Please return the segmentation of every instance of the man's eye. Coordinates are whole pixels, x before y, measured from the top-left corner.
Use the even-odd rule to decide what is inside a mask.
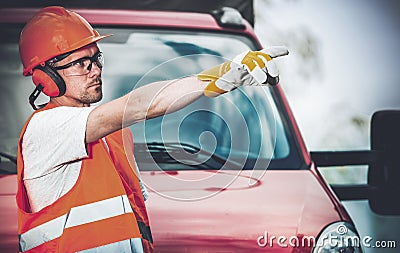
[[[80,67],[84,67],[85,65],[85,61],[88,59],[81,59],[77,60],[76,62],[74,62],[73,66]]]

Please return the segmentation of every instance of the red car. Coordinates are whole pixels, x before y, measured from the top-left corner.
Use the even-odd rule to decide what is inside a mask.
[[[323,179],[305,146],[280,85],[274,87],[259,87],[241,88],[215,99],[203,98],[188,107],[169,115],[131,126],[135,139],[135,153],[143,181],[147,186],[150,196],[147,203],[156,252],[334,252],[362,252],[359,245],[339,243],[347,238],[360,239],[348,214],[331,188]],[[106,61],[103,74],[105,95],[104,102],[125,94],[132,89],[153,81],[170,79],[193,75],[233,57],[244,50],[258,50],[262,48],[252,28],[235,10],[227,8],[213,14],[160,11],[109,10],[77,9],[101,34],[115,34],[99,43],[99,47],[104,53]],[[18,252],[17,220],[15,198],[16,188],[15,161],[16,147],[21,127],[31,112],[27,98],[33,89],[29,79],[23,76],[18,51],[19,34],[24,24],[34,13],[36,9],[0,9],[1,38],[0,52],[3,59],[0,64],[1,86],[0,101],[2,108],[0,125],[1,151],[0,200],[0,252]],[[333,244],[327,239],[335,235],[338,243]]]

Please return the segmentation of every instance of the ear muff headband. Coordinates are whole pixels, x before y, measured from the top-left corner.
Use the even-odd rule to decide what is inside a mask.
[[[37,87],[40,83],[43,87],[42,92],[51,97],[56,97],[64,95],[66,90],[66,86],[64,81],[62,77],[56,71],[46,64],[44,66],[40,65],[35,68],[32,75],[32,80]]]

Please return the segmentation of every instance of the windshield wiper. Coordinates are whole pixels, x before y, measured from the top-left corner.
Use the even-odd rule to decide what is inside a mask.
[[[233,169],[241,169],[242,167],[240,164],[226,159],[222,157],[199,148],[190,144],[185,143],[171,142],[164,143],[160,142],[152,142],[148,143],[135,143],[135,156],[138,162],[145,162],[151,160],[153,160],[158,163],[169,164],[181,164],[199,169],[199,168],[208,169],[220,169],[221,167],[226,165]]]
[[[0,157],[3,157],[8,159],[15,164],[17,164],[17,157],[6,153],[4,152],[0,152]]]
[[[3,174],[16,174],[17,172],[17,168],[16,163],[17,165],[17,159],[15,156],[2,152],[0,152],[0,157],[2,157],[7,159],[10,161],[8,161],[1,159],[0,160],[0,173]]]

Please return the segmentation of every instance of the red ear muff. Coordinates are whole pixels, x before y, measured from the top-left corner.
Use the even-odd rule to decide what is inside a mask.
[[[39,65],[39,66],[35,68],[32,75],[32,80],[37,87],[40,83],[43,87],[43,90],[42,88],[43,93],[51,97],[56,97],[64,95],[66,89],[64,80],[62,78],[57,72],[47,65],[43,66]]]

